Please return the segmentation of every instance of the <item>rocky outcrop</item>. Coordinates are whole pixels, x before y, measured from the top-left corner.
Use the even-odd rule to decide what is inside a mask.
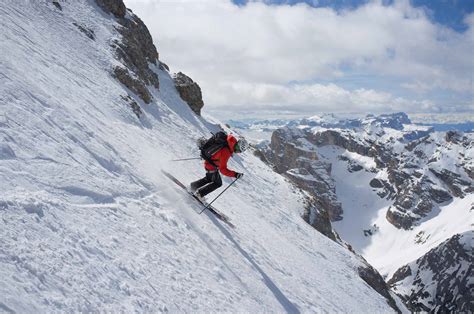
[[[367,263],[364,263],[367,265],[364,267],[359,267],[358,271],[359,275],[365,282],[386,299],[388,304],[399,313],[401,313],[397,306],[395,301],[391,295],[390,296],[390,291],[389,287],[380,274],[377,270]]]
[[[401,182],[393,179],[393,175],[403,173],[395,170],[391,170],[392,179],[398,191],[393,204],[387,212],[386,219],[398,228],[410,229],[416,221],[430,213],[435,204],[440,204],[444,202],[450,201],[454,198],[446,191],[437,187],[426,175],[416,179],[405,173]]]
[[[385,167],[392,158],[390,152],[386,151],[382,144],[369,140],[365,140],[361,141],[355,138],[351,134],[352,132],[348,130],[327,130],[319,132],[309,132],[307,135],[309,141],[317,146],[335,145],[347,149],[348,151],[357,153],[364,156],[373,157],[378,167]]]
[[[342,212],[341,204],[335,200],[334,182],[330,178],[330,165],[325,164],[318,160],[315,152],[308,151],[298,145],[304,145],[303,141],[296,144],[291,143],[292,138],[298,138],[298,131],[294,130],[287,132],[289,130],[278,130],[273,133],[270,145],[262,145],[257,147],[256,152],[257,156],[263,161],[272,166],[275,171],[288,177],[295,185],[303,190],[308,191],[311,196],[307,197],[305,208],[302,218],[317,230],[332,240],[342,243],[332,228],[331,221],[331,215],[338,218]],[[313,176],[317,176],[321,180],[315,180]],[[327,182],[323,182],[322,178],[326,178]],[[329,190],[332,194],[325,193]],[[287,156],[293,156],[293,158],[287,158]],[[332,185],[332,189],[327,187]],[[316,192],[318,189],[321,193]]]
[[[384,186],[384,184],[382,180],[374,178],[375,179],[372,179],[369,183],[370,186],[374,188],[383,188]]]
[[[464,197],[467,193],[471,193],[474,191],[472,183],[466,180],[463,180],[459,174],[453,172],[446,169],[439,171],[430,168],[430,171],[437,177],[444,182],[452,194],[457,197]]]
[[[141,108],[137,103],[137,102],[132,99],[129,95],[125,96],[121,96],[122,100],[124,100],[131,108],[133,112],[138,117],[136,118],[140,118],[142,113],[142,109]]]
[[[73,22],[73,25],[77,27],[79,30],[80,31],[90,39],[93,40],[95,40],[95,34],[94,30],[91,29],[83,25],[81,25],[75,22]]]
[[[116,49],[118,59],[123,63],[125,67],[117,66],[113,69],[114,75],[118,80],[133,92],[137,94],[145,103],[150,103],[152,99],[152,95],[148,89],[149,86],[159,89],[159,79],[157,74],[154,70],[150,68],[150,63],[159,67],[159,55],[154,44],[151,36],[145,24],[135,15],[130,10],[127,14],[127,10],[122,0],[96,0],[98,6],[102,8],[105,12],[113,14],[117,19],[119,26],[116,27],[117,31],[121,34],[122,38],[113,42],[112,47]]]
[[[469,231],[464,233],[455,235],[413,262],[398,269],[388,283],[392,288],[402,299],[410,310],[414,312],[457,313],[474,313],[474,305],[471,300],[474,293],[474,286],[472,280],[472,270],[474,231]]]
[[[274,131],[271,138],[269,156],[267,156],[274,166],[276,171],[279,173],[283,173],[290,169],[298,168],[297,161],[298,158],[304,158],[308,160],[317,160],[318,158],[315,150],[309,150],[304,148],[302,141],[305,141],[303,132],[297,129],[287,128],[282,128]]]
[[[58,1],[54,0],[52,3],[58,10],[62,11],[62,7]]]
[[[126,12],[126,8],[122,0],[96,0],[97,5],[103,10],[108,13],[112,13],[115,17],[119,18],[123,18],[124,17]]]
[[[175,74],[173,78],[176,88],[180,96],[189,106],[197,115],[200,115],[202,107],[204,106],[204,102],[203,102],[201,90],[198,84],[189,77],[181,72]]]
[[[463,175],[463,169],[470,168],[473,162],[462,151],[472,150],[472,139],[457,132],[447,132],[443,138],[435,138],[431,135],[409,143],[404,147],[412,154],[405,153],[401,156],[394,156],[387,169],[389,181],[396,191],[394,195],[395,202],[388,212],[386,217],[391,223],[400,228],[408,229],[412,227],[414,223],[428,214],[435,206],[450,201],[455,197],[461,198],[474,191],[473,184],[467,173]],[[445,164],[449,164],[454,162],[456,166],[456,172],[443,168]],[[456,154],[452,153],[457,151],[461,152]]]
[[[283,128],[275,131],[272,135],[269,152],[267,151],[267,159],[271,162],[278,173],[284,174],[288,177],[299,187],[309,192],[315,199],[315,208],[317,208],[315,215],[319,215],[317,211],[326,211],[331,221],[340,220],[342,217],[342,205],[337,199],[335,188],[335,183],[331,176],[331,164],[319,160],[313,145],[307,140],[303,132],[297,129]]]
[[[134,93],[138,95],[146,104],[151,103],[152,97],[149,91],[142,81],[138,79],[131,75],[128,69],[118,66],[114,68],[114,76],[124,85]]]
[[[159,87],[159,82],[157,74],[149,67],[149,63],[156,65],[158,64],[159,55],[154,44],[151,36],[146,26],[136,15],[130,14],[129,18],[118,19],[121,26],[118,30],[122,36],[122,40],[118,43],[117,54],[127,67],[130,70],[146,85],[151,85],[158,89]]]
[[[314,198],[308,198],[302,218],[309,224],[321,233],[332,240],[337,241],[338,239],[336,234],[332,228],[329,215],[327,211],[322,207],[318,203]]]

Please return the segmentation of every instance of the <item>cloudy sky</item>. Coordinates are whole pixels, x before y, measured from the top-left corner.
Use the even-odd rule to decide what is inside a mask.
[[[183,71],[201,85],[207,110],[278,110],[303,113],[336,112],[372,113],[398,111],[435,113],[474,112],[473,74],[474,70],[474,0],[363,1],[359,0],[268,0],[257,1],[236,0],[125,0],[126,5],[145,21],[153,37],[162,61],[169,65],[171,72]]]

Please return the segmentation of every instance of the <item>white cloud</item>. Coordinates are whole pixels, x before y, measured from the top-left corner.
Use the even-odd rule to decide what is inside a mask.
[[[288,85],[244,83],[220,83],[217,87],[220,93],[212,95],[210,100],[215,103],[225,103],[229,98],[234,100],[227,105],[227,109],[234,111],[238,109],[247,111],[256,110],[280,110],[309,113],[314,112],[372,112],[403,111],[438,112],[443,110],[439,106],[428,100],[410,100],[384,92],[362,88],[351,91],[334,84],[292,84]],[[474,109],[472,102],[469,109]],[[454,108],[454,112],[461,108]],[[468,104],[464,104],[467,108]]]
[[[375,90],[367,82],[358,84],[353,91],[346,90],[333,84],[298,84],[294,82],[311,82],[349,76],[352,71],[383,79],[377,86],[388,86],[389,80],[384,83],[383,78],[395,78],[403,83],[392,88],[415,90],[429,100],[433,91],[441,89],[451,93],[459,93],[472,98],[474,16],[465,17],[470,29],[461,34],[431,23],[422,10],[411,7],[408,1],[397,1],[393,6],[383,6],[380,1],[371,2],[354,10],[338,12],[328,8],[313,8],[305,4],[272,6],[259,2],[252,2],[240,7],[223,0],[170,1],[164,0],[126,0],[126,4],[144,20],[153,36],[160,54],[160,58],[170,66],[173,71],[184,71],[202,86],[205,103],[209,107],[238,105],[245,106],[313,106],[339,111],[348,106],[354,106],[353,110],[371,110],[385,105],[385,111],[405,106],[409,100],[395,101],[401,98]],[[426,110],[432,110],[436,105],[425,105]]]

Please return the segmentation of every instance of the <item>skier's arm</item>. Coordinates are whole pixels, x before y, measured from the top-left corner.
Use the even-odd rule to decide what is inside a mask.
[[[221,156],[223,157],[219,165],[219,169],[222,174],[229,177],[234,177],[236,176],[236,172],[227,168],[227,163],[230,157],[230,153],[229,155],[226,154],[225,156]]]

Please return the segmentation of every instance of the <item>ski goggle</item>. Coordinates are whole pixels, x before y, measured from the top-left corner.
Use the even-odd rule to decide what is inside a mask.
[[[234,151],[237,152],[241,152],[240,147],[238,143],[237,142],[234,146]]]

